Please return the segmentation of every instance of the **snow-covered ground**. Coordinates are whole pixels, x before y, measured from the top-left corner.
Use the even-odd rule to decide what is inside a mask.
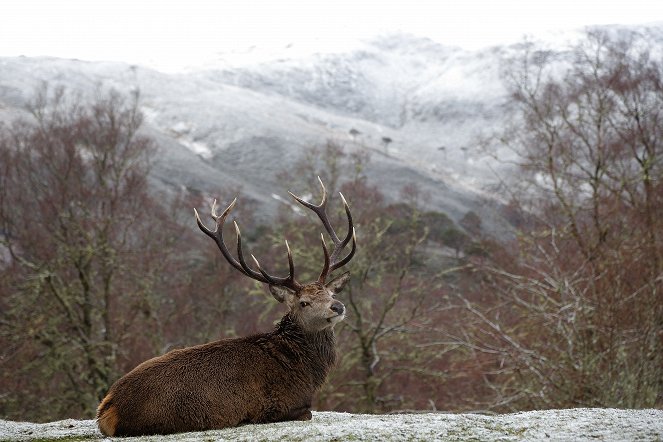
[[[392,441],[413,440],[430,441],[435,440],[454,441],[479,440],[510,441],[535,440],[568,441],[598,440],[605,441],[663,441],[663,410],[566,409],[525,412],[492,416],[471,414],[419,413],[412,414],[364,415],[329,412],[314,412],[312,421],[257,425],[198,433],[184,433],[175,435],[129,438],[122,440],[161,441],[226,441],[285,440],[292,441],[369,440]],[[43,424],[4,421],[0,419],[0,441],[17,441],[53,439],[78,440],[104,440],[98,431],[94,420],[67,420]]]

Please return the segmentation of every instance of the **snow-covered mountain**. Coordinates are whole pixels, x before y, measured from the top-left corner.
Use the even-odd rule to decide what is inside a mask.
[[[442,211],[457,220],[470,210],[477,211],[495,232],[506,226],[490,203],[489,185],[504,165],[476,150],[477,134],[503,126],[505,92],[499,77],[503,59],[515,49],[511,47],[496,47],[479,51],[466,51],[408,35],[394,34],[363,42],[347,52],[318,54],[235,65],[222,58],[202,68],[180,73],[165,73],[134,65],[48,58],[0,58],[0,120],[15,117],[40,84],[63,85],[72,90],[85,92],[113,88],[125,93],[139,88],[146,121],[145,130],[157,139],[162,149],[152,178],[166,189],[191,188],[213,195],[226,186],[239,187],[268,214],[283,202],[272,197],[278,173],[297,159],[305,148],[332,140],[344,145],[347,150],[362,149],[372,153],[367,175],[382,188],[388,197],[396,199],[403,185],[415,182],[430,199],[430,209]]]

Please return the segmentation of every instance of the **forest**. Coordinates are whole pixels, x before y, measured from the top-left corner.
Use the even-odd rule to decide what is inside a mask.
[[[475,148],[491,153],[491,145],[508,146],[516,155],[514,179],[505,178],[492,190],[514,234],[499,239],[486,232],[478,215],[470,211],[457,223],[444,213],[427,210],[427,196],[413,184],[403,188],[398,201],[389,201],[364,173],[371,155],[325,139],[278,175],[278,194],[317,192],[319,175],[332,199],[334,225],[346,225],[339,190],[350,204],[357,233],[357,254],[347,267],[353,277],[340,298],[349,313],[336,328],[339,361],[313,405],[318,410],[378,413],[407,410],[481,411],[488,412],[574,407],[662,408],[663,398],[663,53],[638,35],[591,31],[573,48],[567,61],[555,60],[555,53],[526,42],[504,63],[503,78],[509,93],[504,107],[509,123],[499,133],[478,135]],[[90,102],[66,90],[46,87],[35,92],[27,117],[0,126],[0,418],[41,422],[71,417],[89,419],[112,383],[144,360],[176,348],[269,330],[283,312],[263,285],[243,276],[228,264],[211,241],[196,228],[193,208],[208,218],[212,194],[224,208],[237,196],[235,214],[245,245],[271,272],[286,274],[284,238],[289,241],[301,280],[314,280],[322,262],[317,219],[284,207],[267,223],[255,217],[255,204],[242,197],[242,189],[191,189],[166,197],[151,187],[149,171],[159,154],[158,142],[141,132],[140,96],[107,91]]]

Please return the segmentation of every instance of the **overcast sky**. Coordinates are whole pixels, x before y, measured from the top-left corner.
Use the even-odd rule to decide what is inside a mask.
[[[537,35],[546,31],[571,30],[594,24],[634,24],[663,22],[663,0],[460,0],[456,1],[390,0],[372,1],[350,0],[261,0],[0,0],[0,56],[43,55],[91,60],[111,60],[150,65],[170,69],[199,64],[221,52],[241,52],[254,45],[268,52],[292,43],[298,48],[327,50],[346,45],[351,41],[386,32],[402,31],[430,38],[441,43],[472,49],[519,40],[524,34]]]

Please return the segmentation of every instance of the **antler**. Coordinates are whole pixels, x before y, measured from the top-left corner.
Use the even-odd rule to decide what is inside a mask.
[[[348,263],[354,255],[356,248],[356,237],[351,214],[348,204],[343,195],[339,191],[348,220],[348,233],[344,239],[340,240],[338,236],[332,227],[326,212],[327,202],[327,193],[324,185],[318,175],[318,180],[323,191],[322,201],[319,205],[315,205],[304,200],[291,192],[289,192],[299,203],[308,208],[317,214],[335,246],[330,256],[323,234],[321,234],[321,239],[325,260],[323,269],[318,279],[318,283],[323,283],[330,273]],[[339,256],[350,240],[352,238],[352,249],[345,257],[339,260]]]
[[[285,241],[289,266],[289,275],[285,277],[278,277],[268,274],[261,266],[255,256],[251,255],[258,271],[253,270],[245,261],[243,254],[241,234],[238,224],[234,222],[237,239],[237,259],[234,258],[225,245],[223,235],[223,228],[226,219],[236,203],[236,197],[219,217],[216,212],[217,200],[213,202],[211,214],[216,223],[216,228],[212,231],[203,224],[196,209],[194,208],[197,224],[202,231],[216,242],[222,254],[229,263],[243,274],[253,279],[270,285],[281,286],[297,291],[303,286],[295,280],[295,270],[291,251],[287,241]],[[323,233],[321,239],[324,255],[324,264],[323,269],[318,279],[318,283],[324,283],[330,273],[348,263],[354,255],[356,248],[356,236],[349,207],[344,197],[340,194],[348,220],[348,233],[342,241],[333,229],[326,213],[327,199],[327,192],[319,176],[318,179],[323,190],[322,202],[318,205],[312,204],[289,192],[299,203],[315,212],[322,222],[334,245],[331,255],[327,247]],[[352,238],[352,247],[349,253],[343,258],[339,259],[341,253]]]
[[[233,208],[236,202],[236,197],[219,217],[216,213],[217,203],[215,199],[212,206],[211,216],[215,219],[216,225],[216,229],[213,231],[207,228],[202,222],[196,209],[194,208],[197,224],[202,231],[216,242],[222,254],[230,264],[245,275],[251,278],[270,285],[282,286],[296,291],[301,288],[301,284],[296,281],[294,275],[294,265],[291,251],[288,244],[287,239],[285,242],[287,250],[289,269],[289,276],[285,277],[277,277],[269,274],[263,270],[255,256],[251,255],[257,267],[257,272],[249,267],[245,261],[243,255],[240,229],[235,221],[234,224],[237,237],[237,254],[239,261],[234,258],[225,245],[223,237],[223,226],[228,215]]]

